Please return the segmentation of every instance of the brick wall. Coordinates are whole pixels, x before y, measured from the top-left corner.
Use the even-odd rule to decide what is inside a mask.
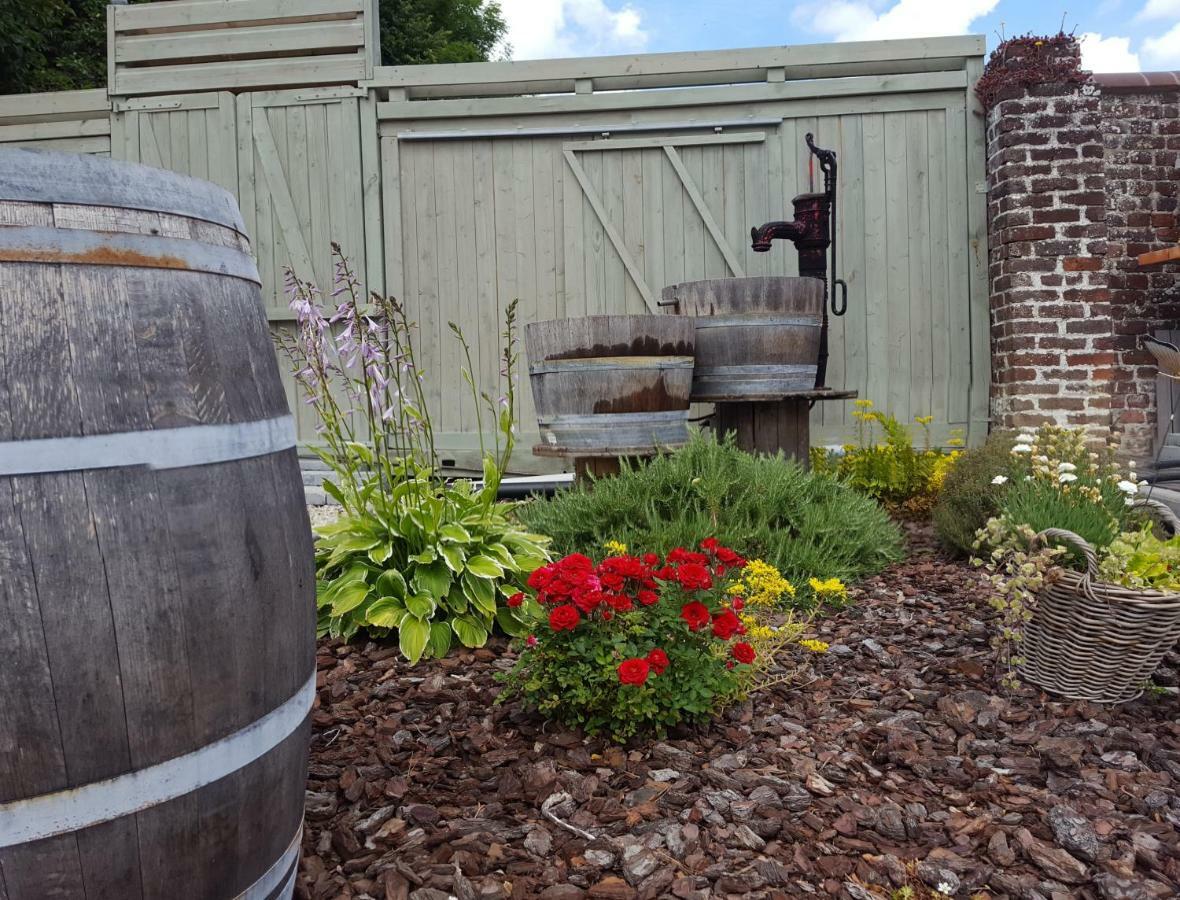
[[[1125,453],[1140,458],[1151,455],[1155,428],[1155,368],[1151,356],[1140,347],[1139,337],[1159,327],[1175,327],[1180,321],[1180,264],[1140,268],[1134,259],[1138,254],[1180,241],[1177,225],[1177,193],[1180,188],[1180,84],[1153,90],[1097,76],[1101,90],[1106,184],[1107,272],[1111,294],[1113,347],[1116,357],[1112,395],[1113,425],[1120,430]]]
[[[993,362],[992,415],[996,427],[1017,427],[1052,422],[1116,431],[1126,456],[1150,456],[1154,424],[1154,371],[1137,338],[1158,324],[1180,321],[1180,266],[1140,271],[1133,255],[1176,239],[1177,160],[1180,155],[1179,83],[1170,92],[1120,87],[1078,71],[1080,56],[1075,40],[1061,38],[1050,42],[1014,41],[1001,47],[989,62],[988,72],[1004,71],[1048,70],[1049,81],[1003,87],[993,96],[987,122],[989,240]]]

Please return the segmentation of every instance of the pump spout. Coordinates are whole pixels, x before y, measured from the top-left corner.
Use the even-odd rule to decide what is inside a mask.
[[[792,222],[780,221],[771,222],[751,229],[752,249],[757,252],[766,252],[771,249],[772,243],[775,239],[797,242],[806,235],[806,224],[797,220]]]

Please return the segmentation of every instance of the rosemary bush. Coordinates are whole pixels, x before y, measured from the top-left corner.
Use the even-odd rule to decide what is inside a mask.
[[[677,547],[694,546],[711,537],[749,558],[759,558],[778,568],[789,580],[805,585],[815,573],[846,580],[874,572],[901,557],[902,540],[899,531],[879,505],[828,476],[809,473],[796,463],[777,457],[755,456],[741,451],[729,440],[719,442],[711,436],[695,436],[684,449],[637,464],[626,464],[620,475],[596,481],[591,487],[577,486],[548,500],[534,499],[518,509],[519,518],[532,530],[552,536],[554,552],[594,554],[609,539],[664,555]]]

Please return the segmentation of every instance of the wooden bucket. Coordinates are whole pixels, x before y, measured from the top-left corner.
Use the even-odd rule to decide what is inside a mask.
[[[688,440],[687,419],[692,378],[694,331],[691,319],[654,315],[606,315],[538,322],[526,326],[526,345],[532,390],[542,441],[536,452],[550,455],[583,456],[636,455],[683,445]]]
[[[692,401],[774,400],[796,391],[815,389],[823,310],[823,283],[815,278],[769,276],[719,279],[673,284],[663,289],[663,300],[681,315],[694,317],[696,329],[696,364],[692,392]]]
[[[0,898],[13,899],[122,897],[199,900],[290,897],[298,863],[312,701],[315,689],[313,552],[290,416],[261,304],[258,277],[234,198],[218,187],[173,173],[98,158],[24,150],[2,150],[0,159],[0,473]]]

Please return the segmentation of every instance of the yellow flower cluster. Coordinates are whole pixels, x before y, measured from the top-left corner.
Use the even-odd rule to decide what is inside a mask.
[[[614,540],[608,540],[603,545],[605,550],[612,555],[621,555],[626,554],[628,550],[628,546],[624,543]]]
[[[809,579],[809,584],[817,599],[826,602],[841,601],[847,598],[847,588],[841,580],[835,577],[822,580],[813,577]]]
[[[962,454],[960,450],[955,450],[948,454],[938,454],[933,463],[933,467],[928,480],[928,487],[931,493],[936,493],[941,490],[946,477]]]
[[[749,560],[742,572],[742,577],[727,589],[730,593],[742,596],[748,606],[775,606],[784,595],[793,598],[796,593],[795,587],[781,574],[777,568],[761,560]]]
[[[753,616],[745,614],[740,614],[739,617],[742,623],[746,627],[748,638],[752,641],[766,641],[775,637],[777,633],[776,627],[761,623],[758,619]]]
[[[812,652],[817,653],[826,653],[830,645],[826,642],[816,639],[806,639],[798,641],[799,645]]]

